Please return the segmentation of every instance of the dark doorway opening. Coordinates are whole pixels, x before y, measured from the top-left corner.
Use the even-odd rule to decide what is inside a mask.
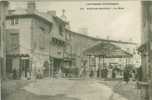
[[[24,58],[21,58],[20,61],[20,76],[23,77],[27,78],[29,76],[30,72],[30,66],[29,62],[30,62],[28,57]]]

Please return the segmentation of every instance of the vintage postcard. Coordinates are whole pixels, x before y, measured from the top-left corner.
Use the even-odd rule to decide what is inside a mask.
[[[0,82],[1,90],[0,92],[1,100],[152,100],[152,1],[130,0],[0,0],[0,58],[1,84]]]

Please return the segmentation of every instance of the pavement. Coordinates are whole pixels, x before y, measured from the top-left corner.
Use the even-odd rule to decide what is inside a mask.
[[[6,99],[4,98],[11,96],[13,94],[18,92],[19,90],[20,92],[20,88],[21,88],[32,82],[32,80],[4,80],[2,81],[1,82],[1,99],[4,100]]]
[[[64,79],[60,78],[58,79],[44,79],[25,82],[21,81],[20,89],[16,89],[18,90],[11,92],[13,93],[6,93],[6,95],[5,96],[1,96],[3,97],[2,100],[131,100],[124,96],[119,93],[114,91],[112,87],[114,86],[110,85],[112,86],[105,84],[105,81],[93,79]],[[113,80],[112,82],[107,82],[108,84],[112,84]],[[16,85],[12,85],[13,87]],[[16,84],[18,84],[17,81]],[[22,84],[23,83],[25,84]]]
[[[108,86],[113,89],[114,92],[119,94],[128,99],[129,100],[140,100],[141,98],[140,94],[141,95],[140,91],[141,93],[140,89],[137,88],[137,86],[136,81],[131,81],[128,83],[125,82],[120,80],[114,80],[112,81],[100,81],[100,83],[105,84],[107,86]]]
[[[100,83],[96,80],[76,80],[60,79],[57,79],[53,80],[38,80],[28,85],[21,89],[23,89],[27,91],[36,95],[47,96],[52,96],[63,95],[68,98],[73,98],[77,100],[110,100],[127,100],[127,99],[118,94],[114,93],[112,90],[112,89],[105,85]],[[60,100],[62,100],[61,98]]]

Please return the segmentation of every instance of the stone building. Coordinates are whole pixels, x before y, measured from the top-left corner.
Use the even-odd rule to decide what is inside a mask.
[[[8,14],[6,23],[7,33],[7,73],[12,73],[15,69],[18,73],[17,77],[27,77],[29,73],[31,77],[32,76],[36,76],[37,73],[42,74],[47,73],[47,75],[45,76],[52,75],[49,71],[53,72],[51,66],[55,66],[53,70],[58,70],[61,66],[63,61],[63,53],[65,45],[65,40],[64,27],[66,23],[58,17],[56,16],[54,11],[49,11],[46,13],[41,12],[37,11],[35,2],[28,2],[27,7],[27,9],[23,9],[21,8],[14,10],[9,10],[9,14]]]
[[[142,78],[141,82],[139,82],[141,86],[142,98],[142,100],[152,100],[152,1],[142,1],[142,34],[141,38],[142,42],[140,47],[139,50],[141,53],[141,60],[142,74]]]

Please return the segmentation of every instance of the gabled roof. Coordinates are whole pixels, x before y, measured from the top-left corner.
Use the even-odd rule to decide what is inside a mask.
[[[33,16],[37,17],[41,19],[50,23],[52,23],[52,19],[54,19],[58,21],[58,22],[65,23],[65,24],[67,23],[60,18],[56,16],[51,15],[44,12],[40,12],[36,10],[33,12],[32,13],[30,12],[26,9],[20,8],[21,9],[11,10],[9,11],[13,11],[12,12],[8,14],[7,18],[16,17],[20,17]]]
[[[98,43],[93,46],[89,48],[84,51],[84,55],[88,55],[101,56],[107,58],[125,58],[132,57],[132,54],[129,53],[123,50],[119,47],[109,42],[100,42]]]
[[[56,21],[63,24],[67,24],[69,23],[63,20],[57,16],[53,16]]]

